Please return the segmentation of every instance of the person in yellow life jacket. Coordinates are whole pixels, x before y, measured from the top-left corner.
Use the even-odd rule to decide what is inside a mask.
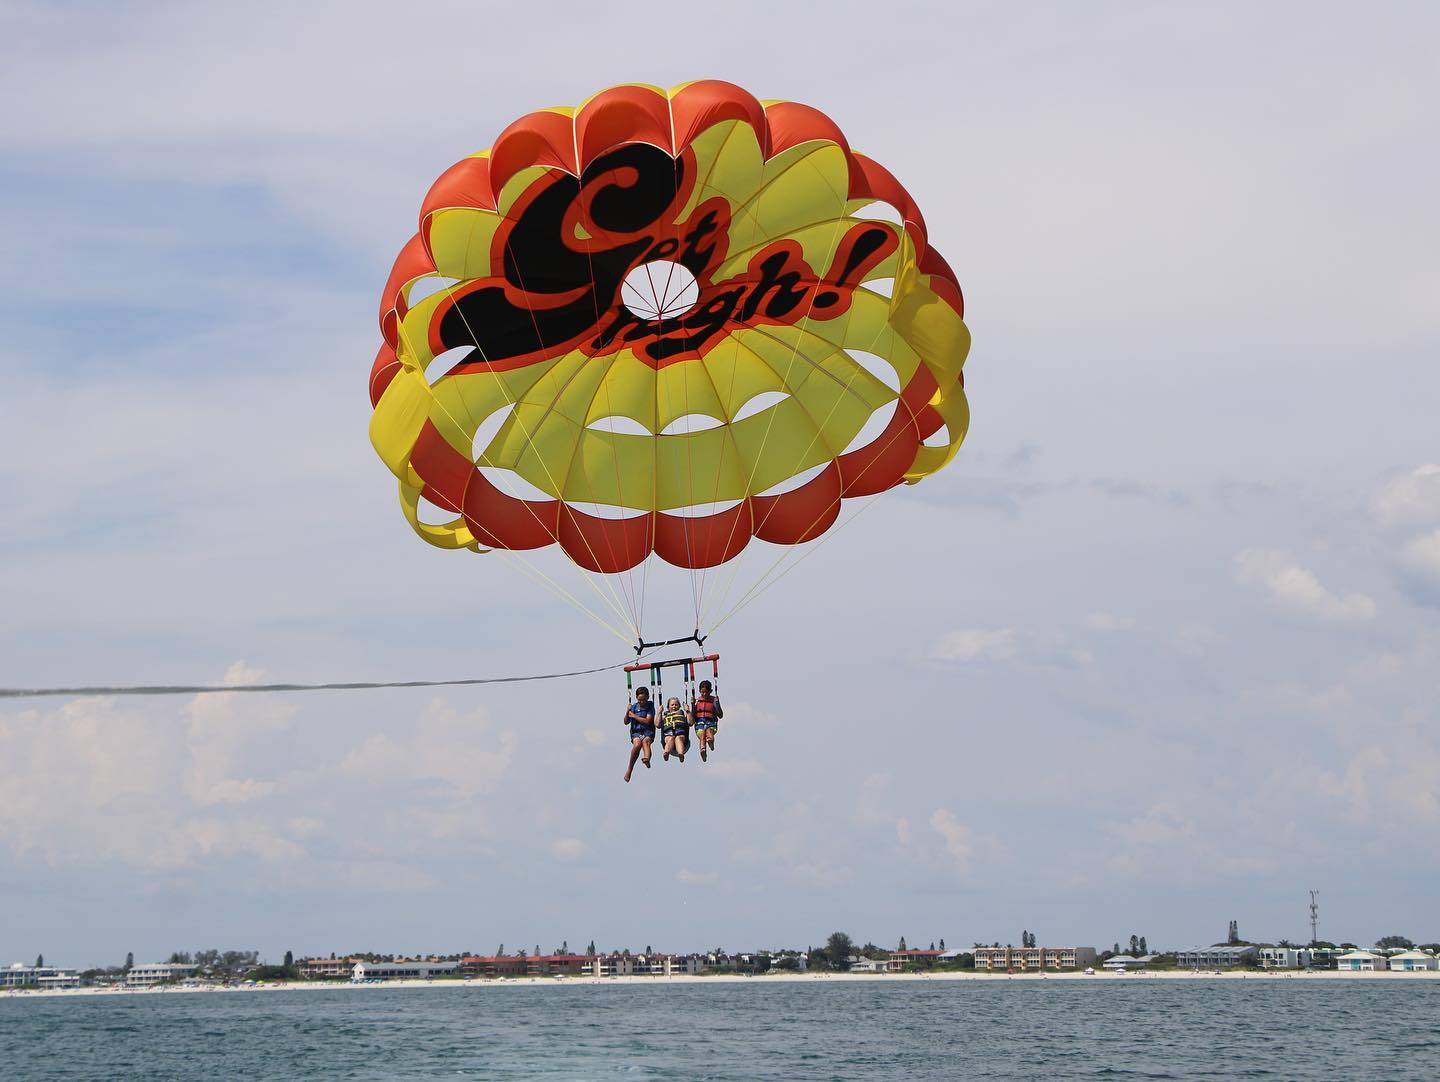
[[[718,720],[723,717],[723,711],[718,700],[713,694],[712,683],[708,680],[702,680],[699,684],[698,695],[693,702],[691,710],[694,721],[696,738],[702,761],[708,761],[708,751],[713,751],[716,732],[718,727]]]
[[[673,753],[682,764],[688,747],[690,726],[693,720],[689,712],[682,704],[680,698],[671,696],[667,702],[662,716],[663,758],[667,761]]]

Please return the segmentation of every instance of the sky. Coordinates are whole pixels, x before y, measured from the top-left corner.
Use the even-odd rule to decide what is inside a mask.
[[[819,945],[835,929],[882,945],[1019,941],[1106,946],[1139,933],[1155,948],[1215,942],[1233,918],[1249,940],[1308,939],[1308,890],[1320,891],[1320,936],[1365,944],[1386,933],[1440,940],[1440,695],[1440,279],[1435,6],[894,3],[813,5],[133,4],[0,3],[0,506],[0,687],[433,679],[557,672],[624,662],[628,649],[499,556],[431,550],[411,533],[366,434],[378,294],[432,179],[530,109],[577,102],[611,84],[717,78],[819,107],[908,187],[966,292],[972,429],[956,461],[921,484],[886,494],[716,632],[726,716],[711,763],[661,764],[624,785],[626,689],[618,671],[554,682],[354,693],[0,701],[0,958],[90,966],[210,947],[310,954],[577,947],[681,950]],[[656,618],[683,621],[684,576],[655,574]]]

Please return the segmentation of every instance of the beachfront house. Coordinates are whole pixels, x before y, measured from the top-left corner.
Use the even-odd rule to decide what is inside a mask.
[[[1231,968],[1245,964],[1255,964],[1259,955],[1259,948],[1253,945],[1213,945],[1177,952],[1177,965],[1182,968],[1201,968],[1216,969]]]
[[[1073,969],[1093,966],[1097,959],[1096,951],[1092,947],[1044,948],[1016,948],[1008,947],[975,947],[974,952],[975,970],[1024,971],[1046,969]]]
[[[16,963],[5,969],[0,969],[0,988],[18,988],[25,987],[48,988],[62,988],[77,987],[81,984],[77,970],[45,966],[38,967]]]
[[[355,962],[354,958],[326,959],[306,959],[299,963],[299,969],[303,977],[310,979],[342,979],[351,976]]]
[[[1258,958],[1262,968],[1277,969],[1309,968],[1312,963],[1312,953],[1309,949],[1288,947],[1266,946],[1260,948]]]
[[[852,957],[848,967],[850,972],[859,973],[884,973],[890,970],[888,959],[880,959]]]
[[[395,979],[427,979],[456,975],[461,967],[459,962],[392,961],[394,962],[358,962],[353,966],[351,980],[356,981]]]
[[[1343,972],[1366,972],[1383,971],[1389,968],[1389,960],[1384,955],[1362,950],[1355,950],[1342,955],[1336,960],[1337,968]]]
[[[193,965],[170,963],[153,963],[133,966],[126,975],[125,981],[128,987],[150,987],[167,981],[184,979],[192,976],[197,968]]]
[[[889,956],[889,966],[891,971],[900,971],[907,966],[916,965],[928,968],[933,967],[940,958],[943,952],[936,950],[912,950],[908,949],[892,951]]]
[[[1406,950],[1390,956],[1388,960],[1389,969],[1393,971],[1413,972],[1420,971],[1434,971],[1440,968],[1440,960],[1436,956],[1420,950]]]

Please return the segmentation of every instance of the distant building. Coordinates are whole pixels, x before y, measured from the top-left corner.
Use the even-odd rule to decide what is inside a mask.
[[[1252,945],[1215,945],[1204,947],[1195,947],[1190,950],[1177,952],[1177,964],[1183,968],[1207,968],[1211,969],[1230,968],[1240,965],[1254,963],[1259,956],[1259,948]]]
[[[954,965],[960,964],[962,960],[962,955],[971,952],[965,952],[958,950],[947,950],[939,954],[936,960],[937,964]]]
[[[916,950],[898,950],[891,952],[889,958],[890,970],[898,971],[909,965],[918,965],[932,968],[940,958],[943,952],[936,950]]]
[[[1154,959],[1154,955],[1147,954],[1142,956],[1118,955],[1110,958],[1103,963],[1103,968],[1112,971],[1127,971],[1145,969]]]
[[[891,971],[888,959],[857,958],[850,962],[848,968],[850,972],[861,973],[882,973]]]
[[[1391,955],[1388,960],[1390,970],[1407,972],[1420,971],[1434,971],[1440,968],[1440,960],[1436,956],[1420,950],[1406,950],[1399,953]]]
[[[152,986],[170,980],[184,979],[193,975],[197,967],[193,965],[170,963],[155,963],[132,966],[125,978],[126,986],[135,987]]]
[[[1343,972],[1365,972],[1382,971],[1389,968],[1389,959],[1382,954],[1361,950],[1356,950],[1341,955],[1336,959],[1337,969]]]
[[[1039,948],[987,947],[977,947],[973,950],[976,970],[1022,971],[1046,969],[1073,969],[1092,966],[1097,960],[1096,950],[1090,947]]]
[[[0,969],[0,988],[32,987],[51,988],[78,987],[81,981],[76,970],[45,966],[37,967],[16,963],[5,969]]]
[[[351,979],[357,981],[381,979],[429,979],[439,976],[446,976],[458,973],[460,969],[460,962],[438,962],[400,961],[398,962],[358,962],[353,965]]]
[[[311,979],[342,978],[351,977],[356,959],[351,958],[343,959],[307,959],[299,963],[299,969],[303,977]]]
[[[1258,959],[1262,968],[1277,969],[1309,968],[1312,963],[1312,951],[1306,948],[1280,947],[1271,947],[1259,948]]]

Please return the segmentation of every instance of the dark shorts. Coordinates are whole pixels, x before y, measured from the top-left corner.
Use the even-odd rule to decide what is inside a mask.
[[[695,724],[695,730],[697,733],[707,731],[715,732],[716,726],[715,721],[697,721]]]
[[[632,723],[631,730],[631,735],[632,739],[638,738],[654,740],[655,735],[655,728],[652,726],[645,726]]]
[[[689,739],[689,725],[669,727],[665,729],[665,736],[671,736],[681,737]]]

